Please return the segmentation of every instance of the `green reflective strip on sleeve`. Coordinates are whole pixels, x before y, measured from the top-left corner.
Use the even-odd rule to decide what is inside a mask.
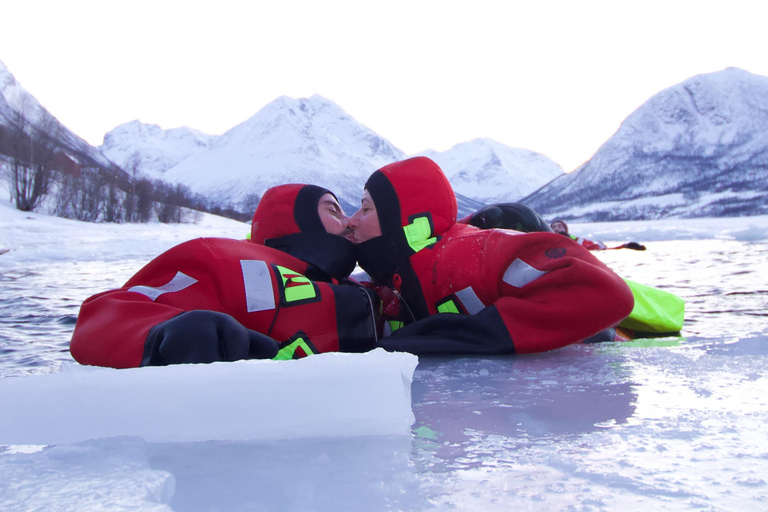
[[[631,314],[623,321],[619,325],[626,328],[644,332],[659,333],[677,332],[681,330],[684,322],[685,302],[682,298],[672,293],[663,290],[624,279],[632,292],[635,304]]]
[[[428,218],[424,217],[418,217],[410,224],[403,227],[406,239],[409,245],[414,252],[418,252],[424,248],[435,243],[438,238],[429,236],[432,234],[432,229]]]
[[[452,299],[441,304],[437,305],[437,311],[440,313],[451,313],[460,314],[460,310]]]
[[[307,356],[315,354],[314,353],[311,348],[305,341],[303,338],[298,338],[279,350],[277,355],[272,359],[277,360],[289,360],[294,359],[294,355],[297,349],[297,348],[301,348]]]

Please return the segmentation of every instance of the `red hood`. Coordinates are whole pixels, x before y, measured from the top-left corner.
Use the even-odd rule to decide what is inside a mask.
[[[317,280],[341,279],[347,277],[355,267],[355,253],[353,244],[343,237],[327,233],[318,214],[318,204],[321,197],[331,191],[314,185],[288,184],[274,187],[267,190],[260,201],[254,214],[251,229],[251,242],[275,248],[313,265],[323,273],[310,272],[307,276]]]
[[[317,212],[319,198],[330,191],[313,185],[295,184],[275,186],[267,190],[260,201],[253,217],[251,228],[251,242],[262,245],[267,240],[304,232],[325,232]]]
[[[393,188],[399,204],[399,220],[397,228],[405,227],[412,223],[415,217],[428,214],[431,218],[433,225],[432,237],[443,233],[456,223],[457,215],[457,203],[455,194],[448,180],[438,165],[428,157],[417,157],[388,165],[375,172],[384,176]],[[381,208],[370,186],[373,175],[366,186],[375,202],[383,230],[386,221],[388,227],[395,228],[392,222],[396,215],[390,203]],[[382,212],[389,218],[382,219]]]
[[[446,232],[457,222],[457,203],[453,189],[439,166],[427,157],[417,157],[388,165],[373,173],[365,185],[376,207],[383,236],[372,239],[357,246],[359,263],[375,280],[380,281],[389,278],[397,267],[418,251],[436,242],[439,236]]]

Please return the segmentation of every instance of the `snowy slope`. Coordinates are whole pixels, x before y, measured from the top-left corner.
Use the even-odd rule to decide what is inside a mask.
[[[483,203],[506,202],[517,201],[563,174],[563,169],[548,157],[525,149],[513,148],[489,139],[477,139],[458,144],[443,153],[430,150],[420,153],[436,161],[445,173],[456,192]]]
[[[164,176],[166,180],[182,183],[216,201],[238,203],[253,193],[261,194],[270,186],[290,182],[314,183],[330,189],[348,204],[355,205],[359,202],[362,186],[371,172],[384,165],[404,158],[404,154],[387,141],[353,119],[334,103],[316,94],[308,99],[294,99],[283,96],[267,105],[249,119],[217,138],[206,151],[194,155],[168,170]]]
[[[14,112],[23,111],[31,120],[36,121],[40,119],[44,110],[37,100],[20,85],[4,64],[0,60],[0,124],[7,126],[10,125]]]
[[[546,215],[587,220],[632,219],[697,216],[753,215],[768,212],[768,77],[755,75],[736,68],[729,68],[719,72],[696,76],[655,95],[626,119],[615,135],[600,148],[593,158],[571,174],[562,176],[525,199],[528,204]]]
[[[10,127],[18,113],[22,113],[32,126],[39,127],[50,113],[38,102],[36,98],[20,85],[4,64],[0,60],[0,125]],[[95,165],[111,169],[115,169],[115,164],[100,152],[53,118],[53,127],[55,131],[55,137],[59,139],[60,143],[67,151],[71,158],[79,161],[85,165]]]
[[[104,154],[128,172],[136,170],[149,177],[162,179],[165,171],[198,152],[207,148],[216,137],[187,127],[164,130],[158,125],[141,123],[138,119],[119,126],[105,134],[103,143],[99,148]]]

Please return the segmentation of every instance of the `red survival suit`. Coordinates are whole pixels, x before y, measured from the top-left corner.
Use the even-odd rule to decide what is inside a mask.
[[[233,346],[226,339],[220,341],[225,345],[213,356],[196,354],[190,344],[163,349],[164,334],[168,324],[194,312],[230,317],[251,333],[251,350],[254,338],[270,338],[280,343],[277,358],[284,359],[331,351],[363,352],[376,347],[376,335],[372,304],[368,291],[360,286],[310,280],[304,274],[327,274],[319,266],[296,258],[280,250],[251,242],[219,238],[201,238],[180,244],[155,258],[119,289],[98,294],[86,300],[82,306],[70,347],[73,356],[79,363],[120,368],[186,362],[209,362],[213,360],[233,360],[253,357],[247,341]],[[254,217],[255,221],[269,216],[271,225],[267,235],[271,238],[296,235],[305,229],[322,239],[317,226],[329,239],[331,245],[344,238],[326,234],[319,220],[294,211],[280,217],[265,214],[269,209],[282,207],[272,201],[296,205],[295,211],[313,212],[317,218],[317,202],[308,208],[298,208],[302,202],[310,202],[327,190],[311,186],[289,185],[278,187],[275,194],[265,193]],[[266,241],[266,237],[256,221],[253,229],[257,241]],[[195,338],[195,332],[185,332],[184,336]]]
[[[381,342],[386,349],[418,353],[523,353],[547,351],[586,339],[624,319],[633,310],[633,295],[623,280],[581,246],[566,238],[552,233],[520,233],[507,230],[481,230],[473,226],[456,223],[457,206],[452,188],[439,167],[425,156],[387,165],[370,176],[366,186],[377,208],[382,235],[357,245],[359,265],[380,285],[392,285],[402,296],[406,312],[416,321],[399,329]]]

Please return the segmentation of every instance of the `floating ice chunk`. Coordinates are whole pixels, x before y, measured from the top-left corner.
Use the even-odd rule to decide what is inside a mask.
[[[323,437],[394,435],[410,436],[414,418],[411,408],[411,382],[418,359],[410,354],[386,352],[380,349],[364,354],[324,354],[293,361],[258,361],[153,367],[119,370],[105,368],[0,379],[0,444],[62,444],[115,436],[139,436],[148,442],[166,442],[220,440],[260,440]]]

